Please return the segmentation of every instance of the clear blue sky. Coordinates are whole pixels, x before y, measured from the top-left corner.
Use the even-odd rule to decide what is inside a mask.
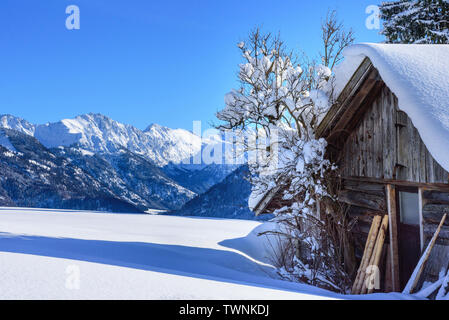
[[[341,19],[356,32],[357,42],[381,42],[382,38],[377,31],[365,28],[365,7],[377,2],[372,0],[225,0],[70,0],[0,0],[0,114],[9,113],[22,117],[34,123],[51,122],[89,112],[102,113],[122,122],[131,124],[143,129],[152,122],[175,128],[192,129],[192,120],[202,120],[205,126],[214,120],[214,113],[223,107],[223,97],[231,88],[239,86],[236,80],[237,67],[241,60],[236,43],[244,39],[250,30],[261,25],[265,31],[279,32],[290,48],[303,51],[313,57],[320,49],[320,21],[329,8],[336,8]],[[79,5],[81,16],[81,29],[69,31],[65,26],[65,8],[71,4]]]

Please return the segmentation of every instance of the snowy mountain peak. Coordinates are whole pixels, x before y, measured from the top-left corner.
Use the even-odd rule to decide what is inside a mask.
[[[149,125],[144,131],[145,132],[158,131],[166,129],[169,129],[167,128],[166,128],[158,124],[153,123]]]
[[[35,130],[35,126],[27,121],[21,118],[10,115],[8,114],[4,114],[6,115],[0,115],[0,127],[19,131],[29,135],[34,135]]]
[[[78,145],[89,152],[115,154],[124,148],[149,159],[157,165],[162,167],[170,163],[178,164],[201,151],[202,143],[201,138],[186,130],[180,129],[172,129],[155,124],[142,131],[130,125],[123,124],[101,114],[95,113],[80,115],[72,119],[64,119],[58,122],[41,125],[34,125],[23,119],[9,115],[0,116],[0,127],[11,129],[33,136],[48,148]]]

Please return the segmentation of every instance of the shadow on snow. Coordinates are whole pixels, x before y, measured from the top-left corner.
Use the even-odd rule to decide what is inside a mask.
[[[320,289],[270,278],[274,273],[274,269],[257,263],[238,253],[224,250],[173,245],[138,242],[121,242],[98,240],[89,240],[66,238],[56,238],[37,236],[24,236],[0,232],[0,252],[5,252],[26,254],[83,261],[137,269],[223,282],[255,286],[263,288],[301,292],[312,294],[329,295],[329,293]]]

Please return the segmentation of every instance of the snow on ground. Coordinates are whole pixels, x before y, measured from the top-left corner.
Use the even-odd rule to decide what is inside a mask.
[[[291,283],[275,279],[275,273],[267,258],[264,241],[256,236],[257,231],[267,227],[256,222],[228,220],[190,218],[154,215],[135,215],[36,209],[0,208],[0,299],[225,299],[306,299],[345,298],[323,290],[304,285]],[[375,295],[370,298],[393,299],[398,296]]]

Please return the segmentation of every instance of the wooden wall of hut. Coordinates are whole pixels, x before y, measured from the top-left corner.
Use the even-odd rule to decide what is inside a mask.
[[[387,184],[420,188],[422,201],[422,241],[425,249],[436,230],[444,214],[449,212],[449,173],[438,164],[427,149],[412,121],[405,113],[399,110],[398,101],[394,94],[384,85],[370,107],[366,105],[367,111],[361,117],[348,136],[339,153],[339,168],[343,186],[339,196],[340,201],[348,204],[347,216],[354,222],[353,237],[355,239],[356,257],[361,258],[374,215],[383,215],[388,213],[387,192],[386,188]],[[421,284],[438,280],[442,272],[448,268],[449,254],[449,220],[441,231],[437,244],[433,250],[425,271]],[[386,246],[390,242],[387,235]]]
[[[398,100],[385,84],[377,96],[360,119],[354,119],[358,124],[350,133],[339,155],[340,170],[343,177],[360,177],[387,180],[396,180],[423,183],[449,183],[449,174],[435,161],[423,142],[417,130],[408,115],[398,109]]]
[[[342,189],[339,195],[339,200],[348,205],[347,212],[347,216],[353,223],[353,228],[352,232],[356,241],[356,256],[361,257],[372,222],[374,216],[388,214],[387,205],[386,188],[384,184],[353,180],[344,180],[342,184]]]

